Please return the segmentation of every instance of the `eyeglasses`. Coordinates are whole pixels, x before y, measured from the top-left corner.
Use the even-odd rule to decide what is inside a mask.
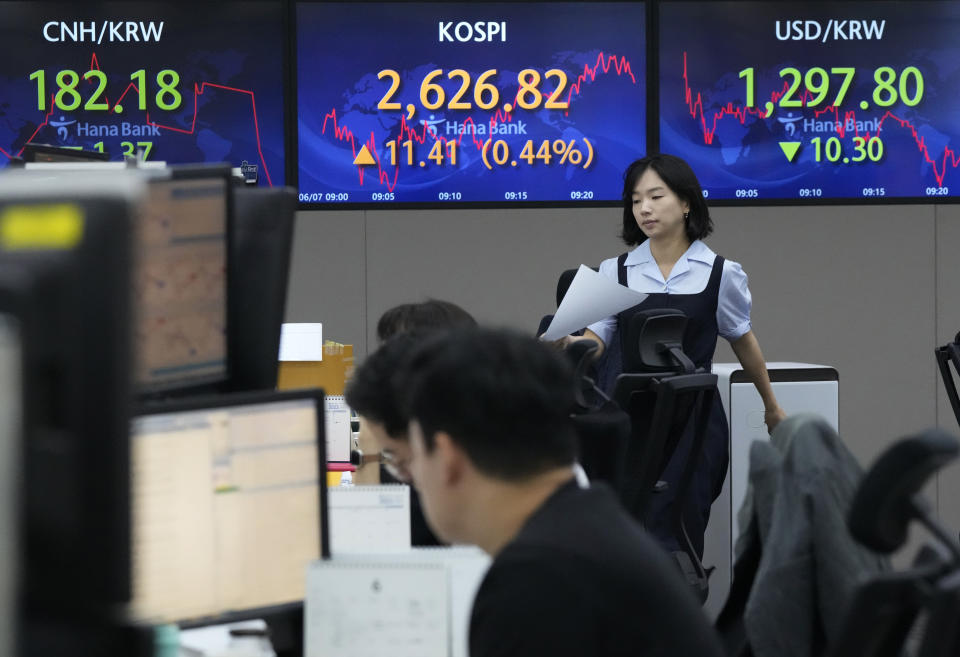
[[[409,469],[410,457],[399,457],[396,453],[389,449],[382,449],[380,455],[380,462],[390,475],[402,483],[409,483],[413,480]]]

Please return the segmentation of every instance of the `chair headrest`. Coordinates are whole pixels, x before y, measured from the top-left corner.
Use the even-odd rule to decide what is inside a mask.
[[[878,552],[892,553],[906,542],[909,522],[921,514],[914,498],[933,473],[957,456],[960,446],[950,434],[939,429],[930,429],[918,435],[900,440],[882,453],[864,476],[855,494],[848,519],[848,526],[854,538],[864,545]]]
[[[539,337],[545,333],[549,327],[554,317],[553,313],[542,317],[539,324],[536,334],[537,337]]]
[[[556,295],[556,303],[558,308],[568,290],[578,270],[579,269],[567,269],[562,272],[558,280]]]
[[[682,311],[674,309],[651,309],[637,312],[631,318],[627,328],[626,347],[623,356],[624,372],[635,372],[678,371],[683,369],[675,356],[665,349],[666,345],[681,346],[688,319]]]

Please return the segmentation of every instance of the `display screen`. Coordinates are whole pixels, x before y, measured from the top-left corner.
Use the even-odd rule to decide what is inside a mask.
[[[115,161],[140,151],[146,159],[172,163],[227,162],[257,176],[260,185],[279,185],[284,183],[283,2],[0,2],[0,168],[22,153],[27,142],[107,152]]]
[[[960,95],[960,4],[939,2],[710,2],[667,2],[659,4],[659,150],[686,158],[696,173],[709,200],[877,199],[957,196],[960,192],[958,144],[960,121],[955,102]]]
[[[296,5],[299,191],[301,202],[336,204],[575,202],[619,201],[624,168],[646,152],[645,3],[620,3],[300,3]]]
[[[192,179],[155,180],[151,182],[138,229],[135,297],[139,311],[134,333],[137,362],[135,381],[143,392],[182,388],[225,379],[227,375],[227,271],[228,178],[224,175]]]
[[[229,614],[262,617],[253,611],[304,600],[306,566],[323,555],[323,472],[319,469],[323,458],[319,399],[270,399],[266,395],[261,402],[139,415],[132,423],[131,438],[133,565],[133,616],[147,622],[216,621]]]

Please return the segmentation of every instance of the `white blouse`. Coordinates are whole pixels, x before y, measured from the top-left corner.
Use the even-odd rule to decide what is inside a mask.
[[[650,244],[648,239],[630,252],[625,261],[628,288],[643,293],[695,294],[702,292],[707,286],[716,256],[714,252],[701,240],[694,241],[673,267],[666,281],[650,251]],[[738,263],[725,259],[721,276],[716,319],[720,335],[732,343],[750,330],[751,297],[746,274]],[[587,326],[608,345],[616,330],[617,324],[616,316],[612,316]],[[617,256],[603,261],[599,268],[600,274],[618,282]]]

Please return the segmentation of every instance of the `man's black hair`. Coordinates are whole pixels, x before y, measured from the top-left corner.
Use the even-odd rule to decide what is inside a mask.
[[[384,341],[397,334],[410,331],[426,331],[459,327],[476,326],[476,320],[465,310],[452,302],[433,299],[429,299],[423,302],[403,304],[387,310],[380,318],[377,325],[378,340]]]
[[[407,436],[407,418],[394,391],[392,380],[405,361],[425,337],[420,333],[402,333],[391,338],[365,359],[361,366],[356,368],[346,390],[346,400],[349,407],[366,418],[383,425],[385,431],[392,438],[405,440]]]
[[[627,245],[636,245],[644,242],[647,238],[640,228],[633,212],[633,192],[640,177],[649,169],[653,169],[675,195],[689,205],[689,213],[685,220],[686,236],[690,242],[708,237],[713,232],[713,224],[699,181],[690,166],[681,158],[667,154],[653,154],[635,161],[628,166],[624,174],[624,184],[622,193],[623,209],[623,223],[621,237]]]
[[[572,465],[577,456],[576,436],[569,417],[574,405],[574,373],[562,355],[535,339],[512,331],[485,329],[462,329],[431,337],[419,346],[407,362],[403,378],[405,405],[409,418],[420,423],[428,451],[433,451],[435,432],[444,431],[464,450],[477,469],[489,476],[511,481],[519,481],[554,468]]]

